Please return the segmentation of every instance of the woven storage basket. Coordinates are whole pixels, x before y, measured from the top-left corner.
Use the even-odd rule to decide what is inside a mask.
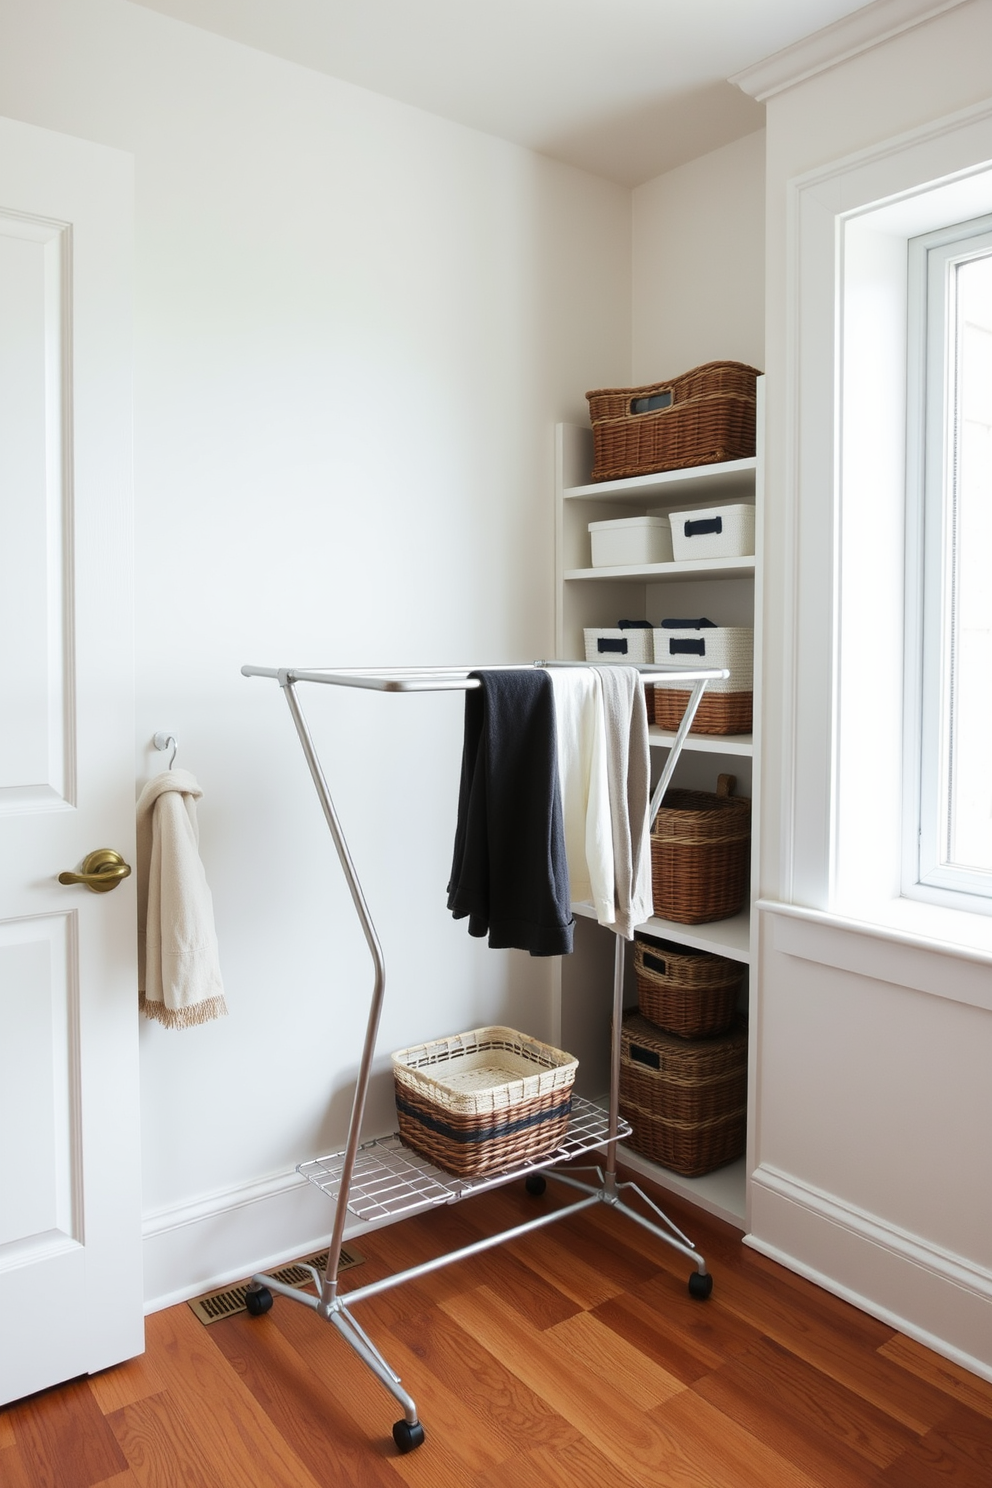
[[[700,620],[668,621],[654,631],[654,659],[656,663],[674,664],[683,663],[727,667],[730,678],[709,683],[694,718],[691,732],[698,734],[730,734],[751,732],[753,722],[753,628],[740,626],[719,627]],[[659,682],[652,690],[652,719],[658,726],[673,732],[679,727],[691,693],[678,683]]]
[[[753,730],[753,691],[723,692],[711,692],[709,686],[697,709],[690,732],[694,734],[719,735],[747,734]],[[647,690],[652,696],[650,718],[657,726],[668,732],[677,732],[691,695],[688,691],[656,687]]]
[[[633,388],[596,389],[587,393],[594,436],[593,481],[621,479],[666,470],[754,456],[755,450],[756,369],[738,362],[722,361],[703,364],[669,381]]]
[[[690,1042],[659,1031],[638,1014],[627,1014],[622,1025],[619,1094],[620,1113],[633,1127],[627,1144],[658,1163],[685,1176],[699,1176],[742,1156],[746,1146],[747,1032],[743,1023],[721,1037]]]
[[[634,961],[640,1013],[656,1027],[681,1038],[698,1038],[715,1036],[731,1028],[736,1019],[738,998],[745,973],[743,965],[730,959],[657,939],[637,936],[634,943]]]
[[[668,789],[651,830],[651,849],[653,904],[656,916],[676,922],[692,924],[709,922],[733,916],[743,907],[747,893],[750,834],[750,800],[732,797],[735,776],[720,775],[716,794],[682,789]]]
[[[629,622],[621,621],[616,628],[587,628],[583,631],[586,662],[600,664],[611,663],[630,664],[641,662],[651,664],[654,654],[653,630],[648,622]]]
[[[568,1127],[577,1061],[571,1055],[505,1027],[487,1027],[396,1052],[392,1057],[400,1137],[406,1144],[446,1170],[460,1176],[475,1176],[505,1169],[525,1160],[545,1157],[559,1145]]]
[[[672,540],[674,561],[687,561],[728,557],[752,556],[755,552],[755,508],[753,504],[737,504],[692,511],[678,511],[670,514],[670,529]]]

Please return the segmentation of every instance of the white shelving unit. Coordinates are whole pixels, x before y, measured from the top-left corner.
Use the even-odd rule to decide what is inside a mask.
[[[615,626],[619,618],[660,620],[670,615],[707,616],[719,625],[755,625],[755,720],[760,682],[758,625],[760,578],[757,558],[731,558],[592,569],[588,523],[617,517],[666,513],[750,501],[757,504],[760,555],[761,447],[754,458],[609,482],[591,483],[592,429],[558,425],[556,460],[556,655],[566,659],[583,659],[585,626]],[[614,936],[597,926],[590,906],[576,905],[575,953],[561,961],[559,1043],[579,1058],[583,1090],[594,1101],[608,1086],[607,1064]],[[621,1159],[632,1169],[716,1215],[747,1228],[747,1162],[745,1158],[701,1178],[685,1179],[623,1146]],[[718,773],[736,774],[739,793],[755,798],[757,783],[752,765],[758,749],[754,735],[714,736],[689,734],[675,775],[678,785],[714,790]],[[750,966],[752,957],[752,923],[749,909],[727,920],[693,926],[653,918],[640,928],[668,940],[723,955]],[[652,726],[649,740],[659,755],[671,745],[674,736]],[[762,429],[763,386],[758,380],[758,430]],[[636,1002],[632,974],[629,1002]]]

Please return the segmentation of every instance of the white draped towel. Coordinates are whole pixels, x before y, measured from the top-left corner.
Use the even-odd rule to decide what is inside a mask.
[[[147,782],[137,802],[137,864],[140,1006],[145,1015],[173,1028],[193,1026],[226,1014],[211,896],[199,852],[199,837],[195,803],[203,794],[194,776],[186,770],[167,770]]]

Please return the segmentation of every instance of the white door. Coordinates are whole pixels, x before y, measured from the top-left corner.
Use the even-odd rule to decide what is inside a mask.
[[[0,120],[0,1403],[139,1353],[143,1347],[140,1234],[135,898],[133,874],[108,893],[58,883],[59,871],[75,869],[93,849],[113,848],[133,866],[134,814],[130,399],[130,286],[133,194],[130,156],[7,120]]]

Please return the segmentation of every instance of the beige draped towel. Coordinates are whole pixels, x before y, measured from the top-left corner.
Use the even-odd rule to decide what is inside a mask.
[[[226,1014],[211,896],[199,852],[199,837],[195,803],[203,794],[194,776],[186,770],[168,770],[148,781],[137,802],[137,864],[140,1006],[145,1015],[175,1029],[196,1025]]]

